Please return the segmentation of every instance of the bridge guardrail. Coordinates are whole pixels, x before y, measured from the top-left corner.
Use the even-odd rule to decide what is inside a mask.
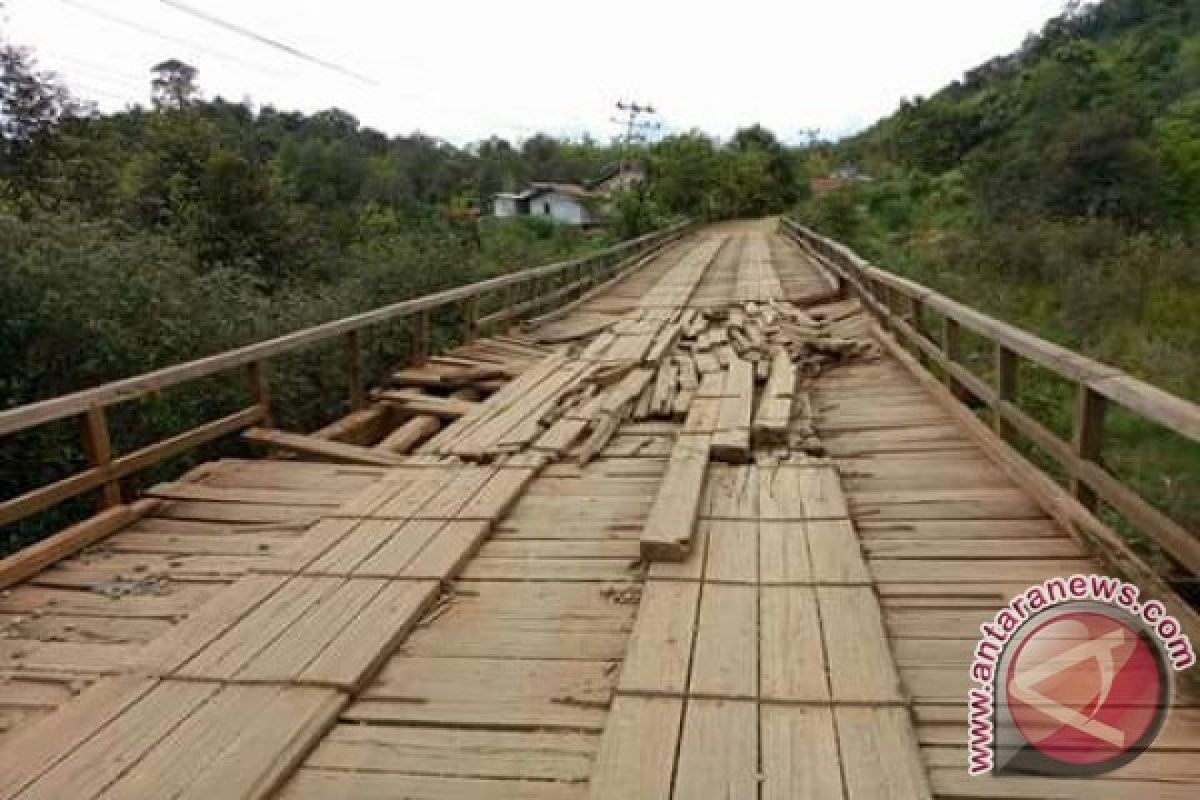
[[[271,420],[271,399],[268,366],[270,359],[343,337],[350,377],[350,403],[352,410],[366,406],[366,393],[361,366],[360,332],[375,325],[412,317],[412,351],[417,364],[429,356],[431,312],[446,306],[461,305],[462,340],[473,341],[484,327],[519,319],[531,312],[571,301],[603,282],[614,278],[637,260],[679,238],[691,225],[685,221],[576,259],[523,270],[484,281],[404,301],[231,350],[82,391],[0,412],[0,439],[70,417],[78,417],[89,469],[0,502],[0,527],[22,520],[84,493],[99,490],[101,510],[123,506],[121,479],[219,438]],[[106,409],[182,384],[240,368],[246,368],[252,406],[126,454],[113,453]],[[504,302],[496,311],[480,317],[481,298],[504,291]]]
[[[926,287],[873,266],[845,246],[785,217],[783,227],[844,282],[886,330],[914,349],[925,366],[935,365],[950,390],[961,400],[976,398],[992,410],[995,432],[1004,440],[1018,433],[1055,460],[1069,478],[1069,495],[1093,517],[1102,501],[1155,543],[1192,576],[1200,575],[1200,539],[1129,488],[1102,465],[1106,420],[1110,405],[1116,405],[1192,441],[1200,443],[1200,406],[1161,390],[1119,370],[1066,349],[968,307]],[[1024,358],[1075,385],[1076,398],[1071,442],[1066,441],[1017,406],[1019,360]],[[993,383],[989,384],[963,365],[961,337],[964,328],[992,343],[994,358]],[[933,337],[926,315],[932,312],[943,319],[940,342]]]

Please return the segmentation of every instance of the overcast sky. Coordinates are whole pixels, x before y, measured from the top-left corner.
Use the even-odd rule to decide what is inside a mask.
[[[495,134],[518,140],[539,131],[571,136],[587,131],[604,140],[615,132],[613,103],[623,98],[654,103],[666,131],[696,127],[724,137],[741,125],[760,122],[790,141],[814,127],[833,137],[862,128],[894,109],[902,98],[931,93],[975,65],[1019,46],[1024,37],[1062,9],[1063,0],[778,0],[664,2],[653,0],[509,0],[184,0],[187,4],[372,79],[371,83],[305,61],[197,19],[156,0],[5,0],[7,38],[33,47],[43,67],[60,73],[79,95],[108,110],[148,99],[150,66],[173,56],[197,66],[203,94],[309,111],[336,106],[355,114],[363,123],[394,134],[419,130],[460,143]],[[87,6],[139,28],[89,13]]]

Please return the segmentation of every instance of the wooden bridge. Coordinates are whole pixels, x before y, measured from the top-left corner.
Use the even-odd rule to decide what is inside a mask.
[[[91,463],[85,471],[0,503],[0,522],[16,521],[86,492],[98,496],[99,514],[0,563],[0,798],[453,798],[654,800],[971,797],[1196,798],[1200,783],[1200,705],[1182,685],[1164,730],[1146,754],[1099,780],[971,778],[966,771],[968,664],[982,623],[1024,587],[1049,577],[1101,571],[1134,579],[1200,638],[1195,611],[1173,591],[1200,571],[1200,543],[1103,468],[1104,410],[1116,405],[1194,441],[1200,439],[1200,409],[868,265],[843,248],[791,223],[775,221],[668,230],[576,262],[545,267],[405,303],[178,367],[0,414],[0,436],[78,416]],[[253,406],[133,453],[112,453],[105,410],[163,389],[232,370],[248,370]],[[274,430],[268,360],[336,338],[345,342],[353,413],[312,435]],[[1078,386],[1074,438],[1065,442],[1020,410],[1018,364],[1025,360]],[[239,432],[265,448],[266,458],[215,461],[131,498],[121,480],[201,443]],[[370,392],[359,363],[363,331],[407,319],[416,358]],[[431,313],[457,308],[463,343],[430,355]],[[964,331],[995,348],[991,383],[962,362]],[[1096,508],[1119,515],[1157,548],[1153,566],[1115,533]],[[1059,463],[1067,481],[1062,487],[1007,444],[1022,439]],[[990,426],[967,404],[990,409]]]

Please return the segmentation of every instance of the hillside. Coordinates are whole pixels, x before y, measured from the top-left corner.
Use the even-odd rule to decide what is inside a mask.
[[[1051,339],[1118,366],[1192,400],[1200,398],[1200,3],[1195,0],[1107,0],[1092,5],[1073,4],[1014,53],[991,60],[927,99],[916,98],[856,137],[813,155],[829,164],[854,163],[874,179],[805,203],[798,213],[827,233],[843,239],[880,264]],[[1111,468],[1131,475],[1161,505],[1194,522],[1200,521],[1200,455],[1199,448],[1117,420],[1123,442],[1110,456]],[[1024,402],[1056,430],[1068,428],[1072,390],[1033,373],[1025,378]],[[985,373],[991,353],[978,353],[973,363]]]

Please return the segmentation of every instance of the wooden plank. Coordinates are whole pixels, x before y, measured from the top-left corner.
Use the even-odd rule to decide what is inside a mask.
[[[757,585],[759,578],[759,540],[758,523],[752,520],[725,520],[718,522],[708,522],[709,529],[705,581]]]
[[[55,534],[0,560],[0,589],[5,589],[27,579],[54,563],[108,537],[136,521],[155,508],[157,504],[153,501],[140,501],[130,506],[122,506],[110,509]]]
[[[99,795],[148,752],[183,720],[209,700],[219,689],[217,685],[179,682],[164,682],[154,688],[35,781],[20,795],[23,800],[59,800],[63,798],[94,797]]]
[[[43,717],[2,742],[4,758],[0,760],[0,799],[7,800],[16,796],[33,781],[57,765],[112,720],[117,718],[158,684],[154,679],[136,676],[116,676],[101,680],[62,707],[56,713]]]
[[[754,418],[753,432],[755,439],[763,441],[778,441],[787,434],[796,387],[796,368],[786,350],[779,347],[771,361],[770,374]]]
[[[389,583],[372,601],[305,669],[298,678],[300,682],[339,688],[356,693],[414,628],[438,593],[437,581],[404,581]]]
[[[736,585],[706,584],[702,592],[689,694],[701,696],[756,699],[758,692],[758,587]]]
[[[400,576],[409,579],[431,579],[435,581],[447,581],[456,577],[463,567],[474,555],[489,532],[490,523],[485,520],[448,521],[430,540],[412,561],[405,567]]]
[[[310,607],[335,592],[341,581],[334,578],[297,576],[291,578],[278,590],[201,650],[173,674],[181,677],[214,681],[229,681],[272,641],[304,615]]]
[[[828,703],[830,698],[825,654],[823,649],[817,599],[814,589],[806,587],[762,587],[760,600],[761,698],[764,702],[771,701],[795,703]]]
[[[404,780],[402,774],[414,774],[513,779],[529,778],[568,783],[583,783],[588,779],[599,740],[596,734],[580,732],[536,732],[380,725],[340,724],[334,727],[305,762],[307,768],[357,772],[390,773],[396,782]]]
[[[700,599],[700,585],[696,583],[652,580],[644,585],[635,624],[622,665],[619,683],[619,691],[658,694],[682,695],[686,690]]]
[[[230,744],[178,797],[182,800],[206,800],[219,797],[268,798],[288,777],[336,720],[345,699],[340,693],[330,690],[305,687],[284,687],[276,694],[273,700],[260,707],[252,722],[240,730]]]
[[[764,704],[760,708],[762,760],[762,800],[795,800],[799,798],[835,798],[843,796],[842,772],[832,709],[820,706],[787,706]]]
[[[808,526],[816,523],[803,521],[775,522],[764,521],[759,523],[759,548],[760,580],[763,585],[776,584],[808,584],[814,582],[813,566],[809,546]]]
[[[703,800],[758,800],[759,793],[758,736],[757,706],[752,702],[721,700],[691,699],[686,708],[675,786],[675,797]]]
[[[850,516],[837,472],[833,467],[815,466],[782,466],[771,468],[763,468],[759,470],[760,512],[762,519],[775,520],[792,520],[845,519]]]
[[[300,571],[307,575],[349,576],[355,573],[365,561],[369,560],[381,549],[398,540],[407,542],[418,538],[421,546],[426,539],[416,535],[417,522],[406,522],[398,520],[372,520],[360,521],[354,529],[339,539],[318,558],[308,564]],[[429,534],[439,526],[435,521]]]
[[[835,705],[834,711],[848,800],[874,800],[878,798],[924,800],[932,797],[924,765],[921,759],[914,730],[906,708],[867,708]]]
[[[641,536],[643,558],[650,560],[682,560],[687,552],[695,524],[708,461],[710,437],[706,435],[680,435],[674,447],[664,476]]]
[[[565,730],[601,731],[605,726],[613,676],[607,662],[591,660],[512,659],[498,658],[436,658],[401,655],[393,658],[344,715],[346,720],[394,725],[405,724],[470,727],[478,729]]]
[[[864,560],[862,549],[852,523],[847,520],[810,520],[804,526],[812,562],[814,582],[825,584],[869,584],[872,579]]]
[[[397,800],[398,796],[408,800],[517,800],[582,800],[586,795],[584,786],[539,780],[535,781],[408,775],[400,777],[388,773],[348,772],[304,768],[298,771],[279,796],[283,800],[327,800],[331,798],[353,798],[357,800]]]
[[[522,468],[518,469],[502,469],[491,476],[481,490],[454,514],[459,519],[467,519],[497,521],[503,517],[538,473],[537,468]]]
[[[754,376],[752,363],[735,357],[731,360],[725,384],[716,432],[713,438],[713,460],[744,464],[750,457],[750,434],[754,404]]]
[[[401,464],[400,458],[368,448],[328,441],[314,437],[261,428],[252,428],[243,432],[243,438],[255,443],[287,450],[308,456],[337,463],[355,464],[371,466],[392,466]]]
[[[346,572],[335,572],[335,574],[352,574],[362,577],[392,578],[398,576],[445,526],[446,522],[442,520],[411,520],[400,524],[390,535],[366,544],[373,545],[373,549],[360,560],[345,568]],[[319,572],[325,559],[309,568],[313,572]]]
[[[615,699],[608,718],[590,785],[589,797],[593,800],[670,800],[676,747],[680,740],[680,734],[683,700],[678,698],[619,696]]]
[[[390,391],[383,391],[378,393],[377,399],[385,404],[414,415],[426,415],[444,419],[455,419],[475,413],[482,407],[481,403],[457,398],[428,395],[419,396]]]
[[[234,681],[253,683],[284,683],[295,682],[306,666],[320,656],[334,639],[358,617],[375,599],[385,585],[383,580],[351,579],[344,582],[261,651],[235,675]]]
[[[832,698],[835,703],[898,703],[903,701],[899,678],[887,641],[875,595],[868,588],[823,586],[816,589],[829,667]]]
[[[230,628],[279,589],[286,579],[282,576],[270,575],[249,575],[242,578],[230,587],[219,592],[208,602],[191,614],[187,620],[156,639],[136,655],[135,661],[139,668],[152,675],[167,675],[174,671]]]

